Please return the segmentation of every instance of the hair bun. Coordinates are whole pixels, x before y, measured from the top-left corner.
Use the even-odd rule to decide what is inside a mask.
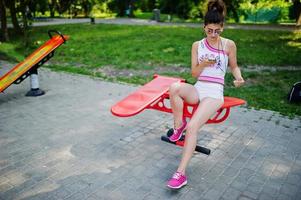
[[[209,0],[208,5],[208,11],[206,12],[212,11],[216,11],[224,16],[225,16],[225,10],[226,10],[224,2],[221,0]]]

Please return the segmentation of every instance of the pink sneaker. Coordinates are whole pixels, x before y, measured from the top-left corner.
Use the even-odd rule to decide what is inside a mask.
[[[167,187],[168,187],[172,189],[178,189],[186,185],[187,183],[187,177],[181,173],[180,172],[176,172],[169,181],[168,180]]]
[[[179,140],[183,134],[184,130],[186,130],[187,124],[188,123],[184,120],[183,119],[182,125],[181,127],[177,129],[173,129],[173,133],[169,138],[170,141],[175,142]]]

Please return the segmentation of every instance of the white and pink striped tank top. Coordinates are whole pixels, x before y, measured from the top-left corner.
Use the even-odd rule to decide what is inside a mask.
[[[211,47],[206,38],[205,38],[200,41],[199,40],[198,53],[198,62],[201,62],[202,60],[209,59],[215,59],[216,63],[211,66],[207,67],[205,67],[203,71],[199,74],[198,80],[203,81],[218,83],[224,85],[224,76],[225,76],[228,64],[228,53],[225,52],[225,47],[228,40],[226,39],[221,39],[221,42],[219,43],[219,47],[218,49]]]

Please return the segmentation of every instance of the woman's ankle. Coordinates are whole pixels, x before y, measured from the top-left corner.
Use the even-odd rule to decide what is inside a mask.
[[[182,174],[183,175],[185,175],[185,168],[184,170],[179,168],[178,167],[177,172],[178,172]]]
[[[174,129],[178,129],[183,125],[182,121],[178,121],[180,122],[174,122]]]
[[[183,119],[179,121],[174,121],[174,129],[178,129],[185,125],[187,123],[185,119]]]

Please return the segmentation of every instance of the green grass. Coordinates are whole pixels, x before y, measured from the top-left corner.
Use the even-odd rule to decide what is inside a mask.
[[[57,29],[63,33],[71,36],[69,41],[60,51],[60,57],[54,59],[64,62],[74,63],[81,63],[87,65],[92,68],[97,68],[106,65],[113,65],[118,68],[142,68],[160,65],[177,64],[189,67],[190,63],[190,51],[192,42],[204,37],[201,28],[195,28],[172,26],[167,27],[155,26],[137,26],[115,25],[102,25],[79,24],[75,25],[70,25],[34,28],[31,32],[31,45],[27,50],[27,54],[39,46],[41,42],[48,39],[47,33],[47,29]],[[286,66],[288,65],[301,66],[300,52],[301,48],[301,32],[272,31],[250,30],[232,30],[224,30],[223,36],[230,38],[236,42],[238,50],[238,61],[239,65],[251,65]],[[15,44],[21,48],[17,51],[22,55],[25,52],[19,37],[19,44]]]
[[[71,36],[70,40],[66,46],[60,51],[62,55],[58,58],[64,62],[73,62],[82,63],[88,65],[92,68],[96,68],[105,65],[114,65],[119,68],[135,68],[148,67],[156,65],[178,64],[188,67],[190,64],[190,50],[192,42],[198,40],[203,37],[202,29],[198,28],[179,27],[143,26],[109,25],[95,25],[83,24],[81,25],[75,25],[55,26],[50,28],[58,29],[63,33]],[[236,42],[238,50],[238,61],[239,65],[263,65],[284,66],[288,65],[301,66],[301,32],[272,31],[250,30],[232,30],[224,30],[223,36],[230,38]],[[39,27],[34,29],[31,34],[33,44],[29,50],[32,50],[38,46],[36,41],[47,40],[46,30],[51,27]]]
[[[143,84],[151,80],[153,72],[151,70],[159,67],[165,69],[159,73],[172,76],[180,76],[192,83],[196,80],[191,78],[190,74],[177,71],[173,67],[186,68],[189,72],[191,46],[193,42],[202,38],[203,34],[201,28],[195,28],[175,26],[164,27],[159,26],[103,25],[78,24],[74,25],[61,25],[45,27],[35,27],[30,30],[29,46],[25,48],[22,38],[10,36],[14,42],[0,44],[0,59],[15,60],[21,60],[27,55],[48,39],[47,29],[57,29],[71,38],[57,50],[48,68],[99,77],[112,81],[119,81],[137,84]],[[238,50],[238,62],[242,69],[248,65],[261,65],[279,68],[290,65],[300,68],[298,71],[260,72],[244,72],[243,74],[248,83],[242,88],[233,88],[231,75],[227,75],[225,95],[239,97],[247,100],[250,107],[273,110],[289,116],[297,115],[301,116],[300,105],[290,105],[286,100],[286,96],[294,82],[299,81],[301,77],[301,32],[246,30],[232,30],[224,30],[223,36],[235,40]],[[134,74],[133,76],[112,76],[104,74],[98,69],[108,68],[116,71],[121,70],[133,70],[137,72],[145,71],[147,75]]]
[[[5,60],[9,61],[14,62],[20,61],[24,59],[24,56],[17,51],[17,48],[18,44],[16,43],[1,43],[0,41],[0,48],[1,46],[0,53],[0,60]]]
[[[235,96],[247,100],[248,105],[257,109],[261,108],[280,112],[282,114],[292,117],[295,115],[301,116],[301,104],[290,104],[287,100],[287,96],[292,86],[296,81],[300,81],[301,75],[301,70],[296,72],[289,71],[267,72],[269,71],[259,73],[255,72],[250,73],[243,73],[246,80],[246,84],[244,87],[238,88],[233,87],[231,75],[226,77],[225,95],[230,96]]]

